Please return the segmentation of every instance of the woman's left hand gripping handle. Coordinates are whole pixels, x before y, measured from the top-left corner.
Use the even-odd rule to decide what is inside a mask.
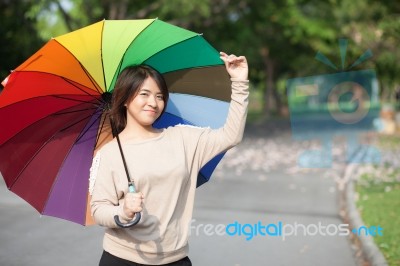
[[[114,219],[117,225],[122,228],[128,228],[135,225],[140,221],[141,217],[141,213],[142,209],[141,205],[144,198],[141,192],[137,193],[136,192],[133,185],[134,184],[129,184],[129,193],[127,193],[124,200],[124,204],[123,208],[124,212],[127,217],[132,217],[131,221],[127,223],[122,223],[120,220],[118,215],[114,215]]]

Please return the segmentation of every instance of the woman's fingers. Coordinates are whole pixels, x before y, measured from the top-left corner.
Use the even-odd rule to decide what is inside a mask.
[[[221,51],[220,54],[220,56],[224,57],[228,56],[226,53]]]
[[[140,193],[128,193],[125,195],[124,204],[124,210],[126,214],[130,217],[133,217],[133,214],[137,212],[141,212],[143,210],[142,205],[144,199],[144,195],[143,194],[139,192]]]
[[[220,57],[223,61],[226,67],[227,71],[231,77],[232,78],[247,79],[248,77],[248,69],[247,60],[245,56],[237,56],[233,54],[228,55],[224,52],[220,52]]]
[[[140,201],[144,199],[144,195],[140,192],[136,193],[128,193],[129,197],[133,200],[136,201],[134,200]]]
[[[224,52],[220,52],[220,57],[226,64],[226,62],[230,63],[234,61],[236,57],[235,55],[232,55],[234,54],[229,55]]]
[[[234,64],[247,63],[246,57],[244,56],[237,56],[233,54],[229,55],[223,52],[220,52],[220,58],[224,61],[226,65],[229,64]]]

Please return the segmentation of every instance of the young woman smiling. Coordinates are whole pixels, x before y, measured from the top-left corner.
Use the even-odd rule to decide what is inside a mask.
[[[238,144],[242,138],[246,120],[248,100],[248,67],[246,57],[231,55],[221,52],[220,56],[232,81],[231,101],[227,118],[224,126],[218,129],[203,128],[179,125],[160,130],[153,127],[153,123],[163,114],[168,100],[168,90],[162,75],[150,67],[142,65],[129,67],[122,71],[116,83],[113,94],[111,116],[115,124],[130,172],[138,193],[128,193],[128,184],[119,148],[115,139],[101,148],[95,157],[99,165],[91,167],[96,174],[92,193],[91,212],[96,222],[106,228],[103,244],[104,251],[100,261],[100,266],[113,265],[192,265],[188,256],[188,247],[189,227],[192,217],[198,172],[212,158]],[[136,213],[142,213],[142,218],[138,224],[130,228],[118,228],[113,216],[118,215],[123,222],[131,221]]]

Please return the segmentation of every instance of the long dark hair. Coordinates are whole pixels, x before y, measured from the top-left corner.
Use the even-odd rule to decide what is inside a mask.
[[[169,95],[168,89],[165,81],[162,75],[158,71],[151,67],[146,65],[137,65],[135,66],[130,66],[124,69],[120,74],[117,79],[112,96],[110,115],[116,131],[115,133],[118,134],[126,127],[127,121],[127,115],[126,106],[136,95],[139,89],[147,78],[150,77],[155,81],[162,93],[164,102],[164,108],[161,113],[160,116],[164,113],[168,101]]]

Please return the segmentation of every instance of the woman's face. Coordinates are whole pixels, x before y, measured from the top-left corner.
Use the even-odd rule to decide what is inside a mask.
[[[164,108],[165,104],[161,91],[152,77],[148,77],[141,86],[138,90],[136,95],[131,102],[127,103],[127,125],[135,124],[144,127],[150,127],[161,114]]]

